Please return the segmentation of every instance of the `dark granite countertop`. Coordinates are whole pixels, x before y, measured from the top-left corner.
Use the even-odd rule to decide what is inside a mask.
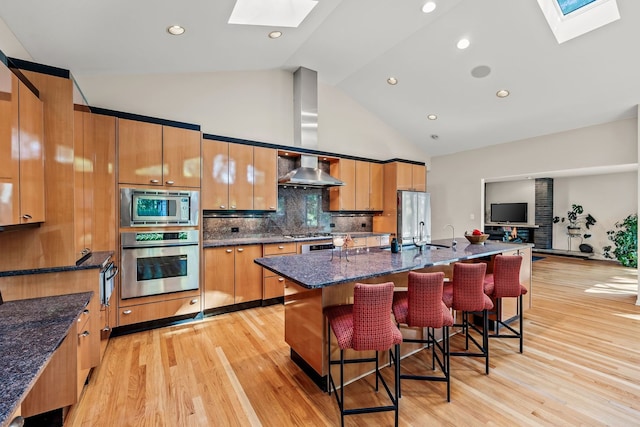
[[[110,251],[100,251],[98,252],[93,252],[88,258],[78,265],[54,267],[37,268],[20,270],[4,271],[0,271],[0,277],[7,276],[12,276],[49,273],[90,269],[103,268],[114,254]]]
[[[73,327],[78,316],[89,302],[93,292],[80,293],[57,296],[11,301],[6,302],[0,306],[0,426],[8,425],[10,416],[17,408],[46,366],[55,351]]]
[[[470,244],[463,238],[457,238],[457,245],[456,249],[448,248],[426,248],[422,253],[415,247],[405,246],[401,253],[391,253],[390,249],[371,248],[367,250],[362,248],[357,251],[353,249],[349,249],[349,261],[345,261],[345,256],[339,257],[339,250],[319,251],[300,255],[280,256],[255,259],[256,263],[308,289],[321,288],[332,285],[350,282],[437,265],[449,264],[453,262],[493,255],[509,250],[523,249],[534,245],[525,243],[506,243],[495,241],[488,241],[483,244]],[[451,239],[431,242],[435,244],[450,245]]]
[[[204,248],[227,246],[234,246],[258,244],[282,243],[291,242],[299,242],[312,241],[329,240],[333,237],[329,236],[297,237],[293,238],[280,235],[265,235],[257,235],[239,238],[218,239],[204,240],[203,245]],[[354,237],[371,236],[378,236],[389,235],[389,233],[361,232],[354,232],[350,233],[346,232],[335,232],[334,234],[340,235],[349,234]]]

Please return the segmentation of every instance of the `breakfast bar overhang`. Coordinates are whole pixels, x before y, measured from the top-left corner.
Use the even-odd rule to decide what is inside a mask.
[[[322,389],[326,389],[327,364],[328,354],[326,335],[327,326],[323,314],[323,308],[332,305],[353,303],[353,290],[355,283],[376,283],[393,282],[397,288],[406,287],[408,271],[444,271],[447,278],[451,278],[452,265],[457,262],[487,262],[490,270],[493,257],[498,254],[521,255],[523,259],[520,275],[521,283],[529,289],[523,307],[523,311],[531,306],[531,261],[532,245],[525,243],[507,243],[496,241],[488,241],[483,244],[470,244],[464,239],[457,239],[457,244],[453,246],[451,240],[434,241],[421,251],[416,247],[405,246],[401,252],[393,253],[387,248],[351,249],[342,248],[299,255],[259,258],[254,262],[285,278],[285,340],[291,349],[291,357]],[[504,304],[502,308],[502,319],[510,319],[517,315],[515,301],[513,305]],[[354,379],[366,374],[365,368],[354,367],[344,376]],[[418,345],[403,345],[402,355],[407,355],[419,350]],[[421,330],[410,330],[402,333],[421,336]],[[336,344],[330,352],[338,351]]]

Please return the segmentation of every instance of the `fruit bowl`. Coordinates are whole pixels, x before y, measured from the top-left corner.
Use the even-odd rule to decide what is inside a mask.
[[[473,235],[471,234],[465,234],[465,238],[472,244],[482,244],[488,239],[490,235],[488,234]]]

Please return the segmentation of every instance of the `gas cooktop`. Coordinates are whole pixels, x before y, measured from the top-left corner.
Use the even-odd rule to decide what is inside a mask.
[[[286,234],[282,236],[285,238],[289,238],[293,239],[300,238],[324,237],[331,237],[332,235],[331,233],[325,232],[311,232],[309,233],[298,233]]]

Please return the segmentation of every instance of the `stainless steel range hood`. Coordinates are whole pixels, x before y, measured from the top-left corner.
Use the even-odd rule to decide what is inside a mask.
[[[300,66],[294,73],[294,146],[310,149],[317,149],[318,138],[317,81],[317,72]],[[320,187],[343,186],[343,182],[333,177],[319,168],[317,157],[312,155],[301,155],[301,166],[285,174],[278,179],[279,185],[297,185],[311,187]]]

